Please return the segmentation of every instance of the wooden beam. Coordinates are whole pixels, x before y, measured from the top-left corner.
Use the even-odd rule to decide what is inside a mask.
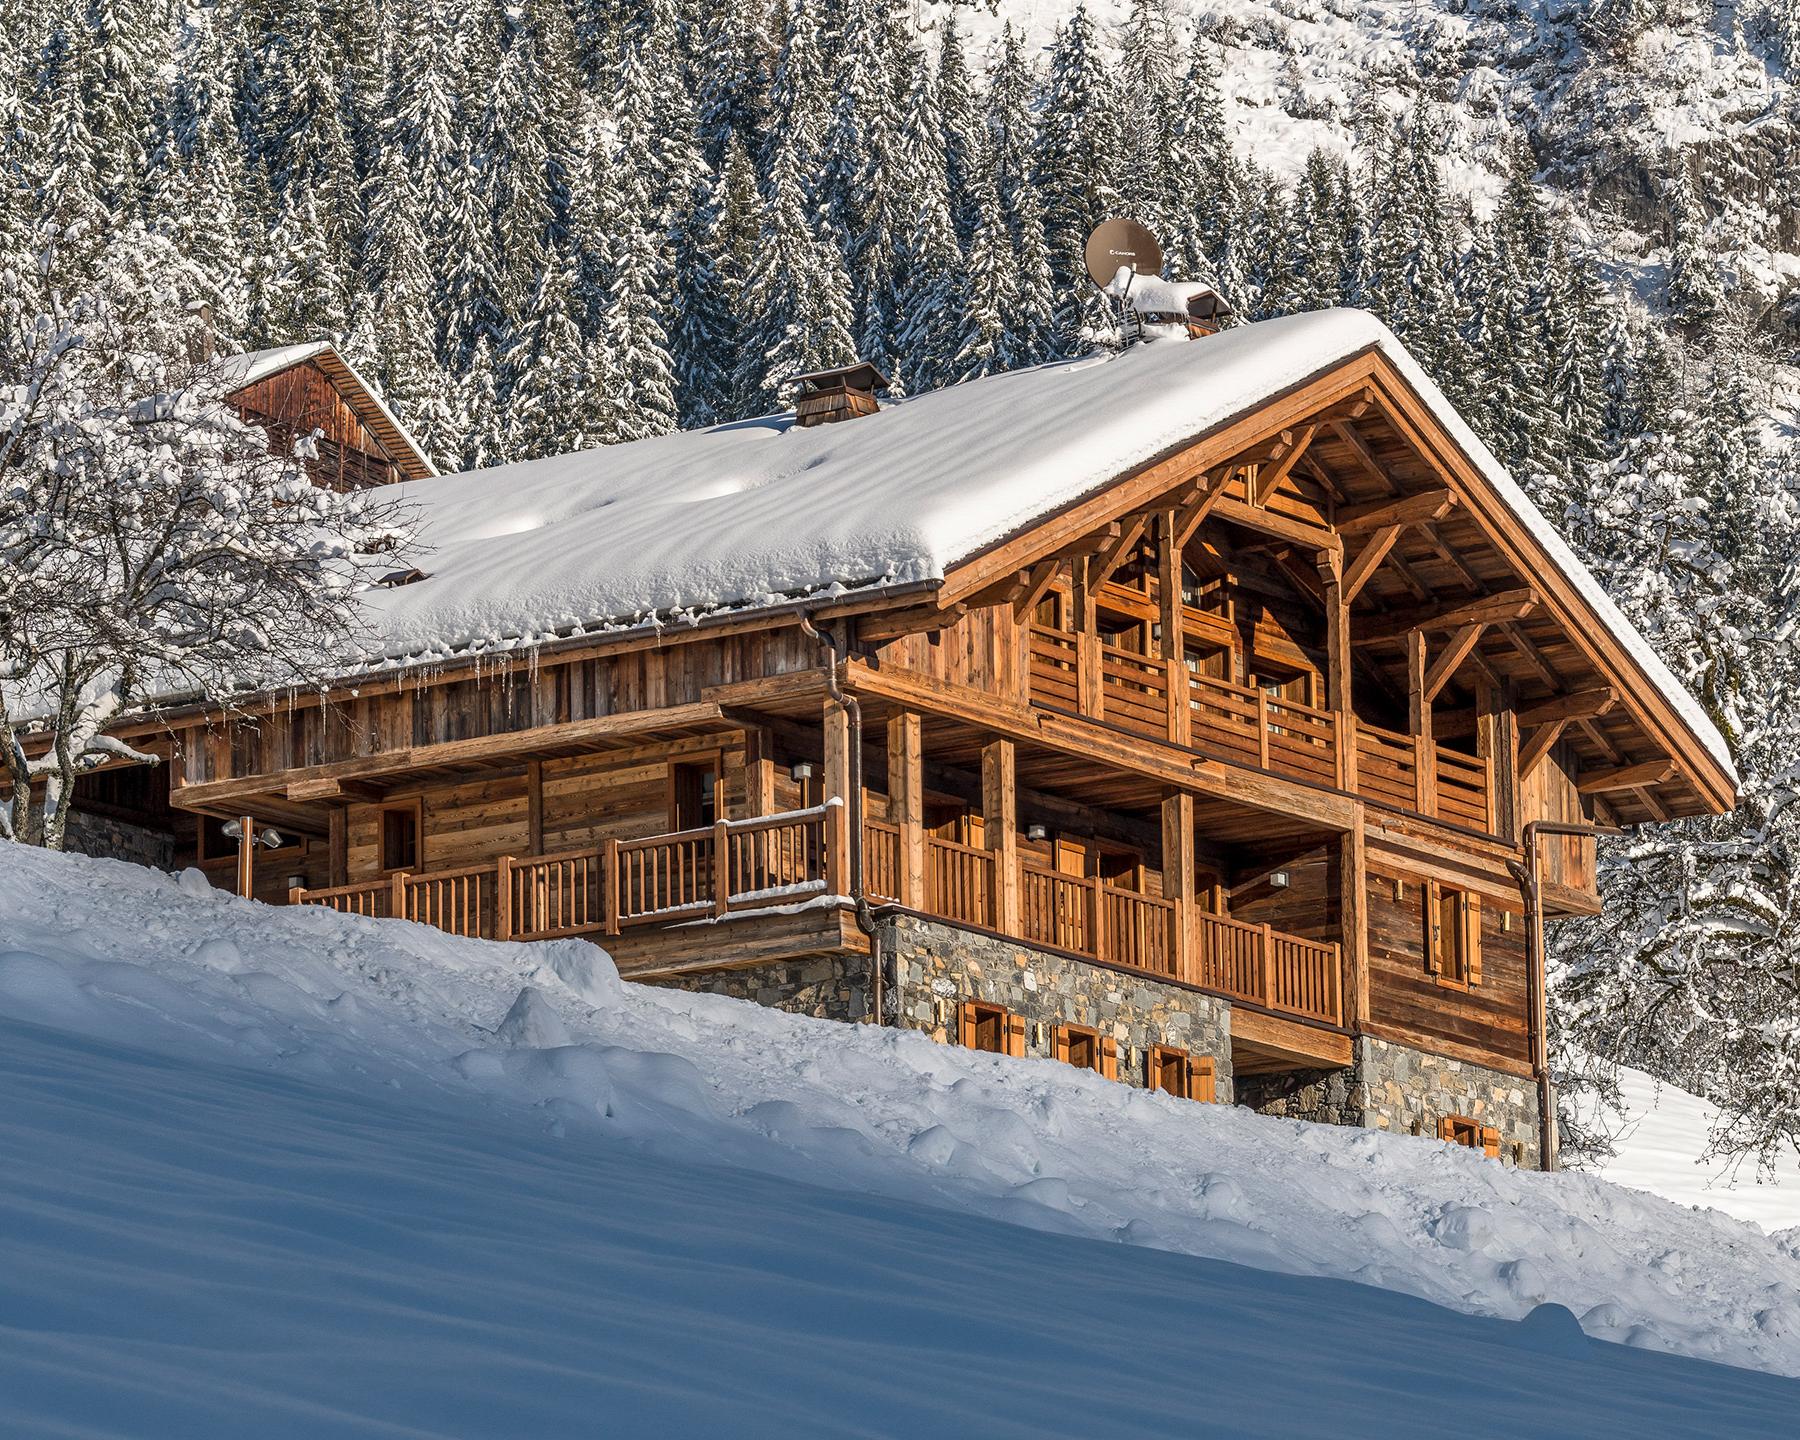
[[[1344,572],[1344,598],[1346,605],[1354,601],[1396,543],[1405,527],[1397,524],[1380,528],[1371,535]]]
[[[1096,558],[1090,562],[1089,586],[1097,589],[1124,563],[1143,536],[1152,517],[1147,513],[1126,517],[1119,532],[1101,548]]]
[[[993,859],[993,927],[1002,934],[1017,935],[1020,925],[1020,881],[1017,814],[1016,745],[1010,739],[997,739],[982,748],[982,809],[984,842]]]
[[[1223,519],[1261,533],[1271,534],[1300,544],[1311,550],[1341,553],[1343,546],[1341,538],[1329,529],[1255,507],[1239,500],[1221,497],[1211,510],[1215,518]]]
[[[1530,613],[1539,603],[1539,595],[1530,588],[1521,588],[1441,607],[1424,613],[1402,611],[1371,618],[1361,626],[1358,643],[1367,644],[1401,639],[1414,630],[1432,631],[1455,630],[1473,623],[1489,624],[1520,618]]]
[[[1485,623],[1477,621],[1464,626],[1454,634],[1424,676],[1424,686],[1427,699],[1434,702],[1457,669],[1479,641],[1486,628]]]
[[[1194,943],[1196,867],[1194,798],[1182,790],[1165,793],[1161,808],[1162,830],[1162,897],[1175,903],[1174,974],[1177,979],[1197,983],[1197,956]]]
[[[1225,495],[1225,484],[1221,476],[1211,480],[1209,488],[1182,506],[1176,513],[1173,535],[1177,549],[1183,549],[1209,515],[1214,507]]]
[[[1525,737],[1525,741],[1519,745],[1519,783],[1524,784],[1562,738],[1562,727],[1568,724],[1568,720],[1549,720]]]
[[[1166,698],[1167,730],[1170,739],[1178,744],[1187,744],[1191,736],[1191,706],[1189,702],[1188,673],[1185,666],[1185,606],[1182,588],[1183,580],[1182,551],[1175,538],[1179,525],[1179,511],[1172,509],[1163,512],[1159,520],[1158,544],[1158,593],[1161,631],[1160,654],[1165,663],[1168,681]]]
[[[306,803],[334,803],[340,805],[377,802],[386,795],[386,786],[354,779],[326,777],[296,780],[287,784],[285,794],[290,801]]]
[[[1413,525],[1437,520],[1447,513],[1457,502],[1455,495],[1446,488],[1437,488],[1386,502],[1356,507],[1340,512],[1335,518],[1335,525],[1340,534],[1349,538],[1393,525]]]
[[[1331,427],[1334,433],[1350,450],[1360,466],[1379,482],[1389,494],[1398,494],[1401,488],[1378,459],[1352,423],[1334,420]]]
[[[1040,562],[1036,567],[1020,572],[1020,588],[1013,600],[1014,616],[1021,621],[1026,620],[1042,600],[1056,580],[1063,562],[1055,557]]]
[[[1577,779],[1576,788],[1583,795],[1600,794],[1635,789],[1668,781],[1675,773],[1674,761],[1665,758],[1633,763],[1606,770],[1583,774]]]
[[[1340,837],[1338,856],[1338,881],[1340,932],[1344,969],[1344,1024],[1357,1031],[1367,1022],[1370,1012],[1370,989],[1365,835],[1360,814],[1357,823]]]
[[[895,898],[902,904],[919,910],[925,905],[924,775],[921,716],[915,711],[901,710],[888,721],[888,787],[890,819],[899,827],[898,882],[899,893]]]
[[[823,798],[828,802],[837,801],[839,818],[846,821],[853,812],[850,802],[852,769],[849,721],[847,710],[827,697],[823,701],[821,713],[823,736]],[[827,824],[825,866],[827,876],[849,877],[848,855],[849,839],[847,823]]]
[[[1305,452],[1318,432],[1319,425],[1313,424],[1305,427],[1297,437],[1289,438],[1279,456],[1272,459],[1266,470],[1258,474],[1255,485],[1253,503],[1259,507],[1264,506],[1292,470],[1295,464]]]
[[[1516,713],[1520,726],[1533,726],[1559,720],[1566,721],[1597,718],[1606,714],[1618,701],[1618,693],[1613,687],[1601,687],[1593,689],[1556,696],[1522,708]]]

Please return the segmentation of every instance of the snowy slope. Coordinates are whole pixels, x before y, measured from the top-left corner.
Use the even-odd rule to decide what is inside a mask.
[[[1717,1112],[1703,1100],[1627,1066],[1619,1071],[1623,1113],[1604,1117],[1616,1154],[1597,1171],[1612,1182],[1652,1192],[1682,1204],[1714,1208],[1774,1231],[1800,1226],[1800,1158],[1788,1154],[1772,1174],[1758,1174],[1755,1167],[1720,1159],[1702,1160]]]
[[[1623,1433],[1705,1390],[1746,1434],[1777,1396],[1789,1417],[1800,1390],[1556,1335],[1550,1311],[1516,1327],[1544,1299],[1569,1306],[1595,1338],[1800,1375],[1800,1231],[1779,1235],[1581,1177],[1520,1174],[1435,1142],[1308,1126],[1148,1095],[1052,1064],[976,1055],[910,1035],[802,1020],[724,1000],[626,987],[588,945],[492,946],[405,924],[261,907],[116,863],[9,850],[0,880],[0,1138],[10,1182],[0,1190],[0,1392],[95,1423],[154,1409],[168,1434],[242,1413],[252,1434],[425,1414],[427,1434],[558,1425],[597,1401],[713,1428],[732,1405],[757,1407],[743,1430],[840,1428],[807,1408],[859,1396],[872,1433],[954,1433],[922,1371],[966,1401],[971,1377],[1001,1373],[1022,1433],[1105,1373],[1107,1394],[1144,1422],[1192,1412],[1195,1357],[1240,1431],[1279,1433],[1303,1401],[1421,1435],[1460,1399],[1434,1358],[1446,1338],[1479,1360],[1481,1422],[1517,1434],[1547,1345],[1557,1405],[1592,1392],[1625,1409],[1585,1412],[1582,1433]],[[1297,1346],[1320,1357],[1307,1392],[1251,1362]],[[1044,1287],[1069,1272],[1074,1322]],[[1367,1357],[1341,1341],[1347,1329],[1382,1337]],[[1387,1414],[1391,1390],[1410,1398],[1406,1416]]]

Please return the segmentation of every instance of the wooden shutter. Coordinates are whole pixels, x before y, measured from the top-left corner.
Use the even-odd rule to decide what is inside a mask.
[[[1004,1015],[1005,1035],[1005,1054],[1016,1057],[1024,1057],[1026,1053],[1026,1023],[1023,1017],[1015,1014],[1008,1013]]]
[[[1100,1069],[1105,1079],[1117,1081],[1118,1077],[1118,1049],[1116,1040],[1111,1037],[1102,1037],[1099,1042]]]
[[[1498,1130],[1493,1127],[1483,1127],[1480,1132],[1481,1147],[1485,1156],[1489,1158],[1500,1159],[1500,1139]]]
[[[1469,892],[1462,895],[1461,917],[1463,924],[1463,936],[1462,951],[1465,967],[1465,979],[1470,986],[1480,985],[1482,976],[1481,961],[1481,898],[1477,893]]]
[[[1441,928],[1441,899],[1438,881],[1427,881],[1419,887],[1423,905],[1426,967],[1429,974],[1441,975],[1443,967],[1443,950]]]
[[[1215,1059],[1204,1055],[1191,1061],[1189,1075],[1189,1095],[1191,1099],[1212,1104],[1215,1098]]]
[[[974,1048],[976,1037],[976,1016],[974,1002],[964,1001],[958,1005],[958,1043],[969,1048]]]
[[[1067,1063],[1069,1059],[1069,1032],[1067,1027],[1059,1024],[1054,1029],[1053,1053],[1056,1060]]]
[[[1455,1123],[1452,1117],[1444,1116],[1438,1122],[1438,1138],[1443,1141],[1454,1143],[1456,1138]]]

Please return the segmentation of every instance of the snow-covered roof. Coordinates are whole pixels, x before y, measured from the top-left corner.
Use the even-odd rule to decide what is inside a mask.
[[[960,561],[1351,356],[1377,347],[1401,371],[1501,499],[1720,765],[1730,770],[1729,751],[1709,720],[1387,328],[1365,312],[1334,309],[1234,328],[1200,342],[1147,345],[1014,372],[889,403],[879,413],[841,424],[800,429],[787,414],[446,477],[401,489],[419,508],[428,580],[368,596],[376,662],[394,664],[722,608],[768,606],[800,595],[939,579]]]
[[[332,342],[322,339],[273,347],[221,358],[215,368],[227,392],[241,390],[301,363],[317,360],[329,376],[340,383],[348,403],[362,413],[360,418],[394,454],[403,471],[411,469],[433,478],[439,473],[428,455],[380,397],[379,393],[341,354]]]

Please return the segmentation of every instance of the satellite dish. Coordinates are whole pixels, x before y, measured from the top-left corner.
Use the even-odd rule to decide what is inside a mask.
[[[1091,232],[1085,247],[1085,261],[1088,274],[1095,285],[1103,290],[1110,289],[1121,268],[1129,268],[1134,275],[1160,276],[1163,263],[1162,250],[1154,235],[1142,223],[1123,217],[1105,220]]]

